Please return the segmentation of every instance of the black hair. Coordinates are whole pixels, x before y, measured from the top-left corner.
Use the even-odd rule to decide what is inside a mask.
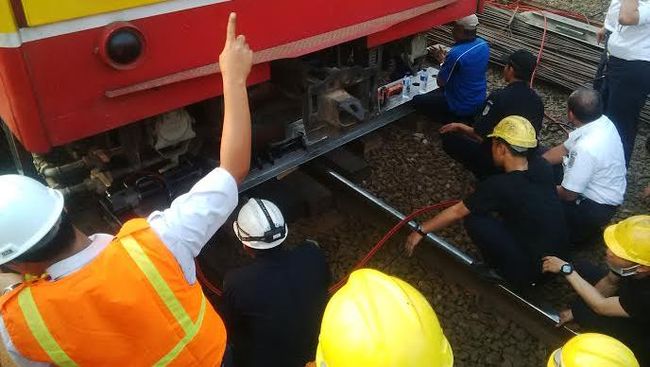
[[[523,151],[519,151],[515,149],[512,145],[505,140],[501,138],[497,137],[493,138],[498,142],[503,143],[508,149],[513,156],[518,157],[528,157],[531,150],[532,149],[527,149]]]
[[[515,75],[515,79],[526,81],[530,80],[535,69],[537,64],[537,58],[533,54],[528,51],[523,49],[520,49],[515,51],[509,55],[507,60],[507,64],[513,68]]]
[[[515,79],[524,81],[528,81],[532,78],[532,74],[533,70],[523,68],[519,67],[511,62],[507,64],[514,69],[514,75]]]
[[[568,110],[573,113],[578,120],[583,123],[588,123],[594,121],[602,116],[603,112],[603,105],[600,93],[594,89],[580,88],[571,93],[568,99]]]
[[[53,227],[49,234],[45,235],[43,239],[29,250],[11,261],[16,263],[33,262],[40,262],[56,258],[60,254],[71,247],[75,239],[75,229],[69,217],[64,210],[60,217],[58,225]]]

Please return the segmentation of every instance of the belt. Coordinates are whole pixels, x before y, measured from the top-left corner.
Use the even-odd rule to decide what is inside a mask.
[[[600,206],[609,207],[607,208],[615,209],[619,207],[619,205],[615,205],[605,204],[599,203],[593,200],[583,196],[579,196],[575,201],[575,205],[579,205],[584,202],[587,203],[591,203]]]

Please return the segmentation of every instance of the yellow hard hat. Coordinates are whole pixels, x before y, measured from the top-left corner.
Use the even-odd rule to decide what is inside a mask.
[[[353,272],[344,286],[333,295],[326,308],[322,322],[316,358],[316,367],[451,367],[453,363],[453,352],[441,328],[435,312],[422,294],[406,282],[371,269],[362,269]]]
[[[502,139],[512,146],[524,148],[535,148],[537,145],[536,133],[534,128],[530,122],[525,118],[520,116],[513,115],[504,118],[496,125],[492,133],[487,137],[497,137]]]
[[[605,242],[609,249],[617,256],[641,265],[650,266],[650,215],[639,215],[633,216],[606,228],[604,235]]]
[[[621,342],[616,339],[606,335],[594,333],[586,333],[574,337],[570,340],[561,348],[556,350],[550,357],[547,366],[550,367],[639,367],[639,364],[631,350]]]

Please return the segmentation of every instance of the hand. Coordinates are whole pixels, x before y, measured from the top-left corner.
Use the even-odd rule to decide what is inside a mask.
[[[438,63],[442,64],[446,58],[447,54],[447,50],[446,52],[442,47],[439,47],[431,49],[431,53],[434,58]]]
[[[556,326],[556,327],[560,327],[564,325],[573,321],[574,317],[571,309],[567,309],[560,311],[559,316],[560,321],[559,322]]]
[[[603,27],[596,32],[597,44],[602,44],[605,38],[606,33],[606,29]]]
[[[454,122],[455,123],[450,123],[443,126],[439,129],[439,133],[442,134],[453,133],[451,132],[461,133],[465,132],[468,126],[462,123],[458,123]]]
[[[543,258],[542,270],[546,273],[553,273],[557,274],[561,272],[561,267],[565,264],[567,264],[567,262],[563,260],[553,256],[548,256]]]
[[[242,35],[236,36],[236,14],[231,12],[228,22],[226,40],[224,48],[219,58],[219,63],[224,83],[228,82],[245,83],[248,75],[252,67],[253,59],[253,53],[246,41],[245,36]]]
[[[423,237],[420,233],[416,232],[412,232],[408,237],[405,246],[408,256],[412,256],[413,253],[416,246],[419,244]]]

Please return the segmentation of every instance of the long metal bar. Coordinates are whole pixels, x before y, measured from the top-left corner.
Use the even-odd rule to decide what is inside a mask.
[[[332,170],[326,170],[326,174],[375,205],[387,213],[393,216],[399,220],[403,220],[407,216],[366,190],[358,186],[340,174]],[[428,233],[426,238],[432,244],[450,254],[461,263],[470,266],[475,265],[476,261],[471,257],[456,247],[450,244],[442,238],[431,233]],[[496,286],[523,305],[536,312],[555,324],[559,323],[559,317],[557,313],[545,310],[522,297],[512,290],[507,286],[503,284],[497,284]],[[413,229],[417,229],[417,222],[411,221],[407,224]],[[577,333],[564,325],[564,329],[573,334]]]
[[[356,185],[341,175],[331,170],[327,170],[327,174],[376,205],[387,213],[402,221],[407,216],[375,196],[366,190]],[[432,233],[428,233],[426,236],[427,240],[456,258],[460,262],[470,266],[475,264],[475,260],[464,252],[452,245],[440,237]],[[412,229],[416,229],[418,224],[414,221],[410,221],[408,224]]]
[[[258,169],[252,170],[239,189],[240,193],[268,180],[307,162],[332,150],[359,138],[386,125],[402,118],[414,111],[410,105],[406,104],[384,112],[380,115],[366,122],[364,122],[350,128],[340,136],[332,137],[311,146],[306,150],[292,152],[287,154],[282,157],[272,165]]]

